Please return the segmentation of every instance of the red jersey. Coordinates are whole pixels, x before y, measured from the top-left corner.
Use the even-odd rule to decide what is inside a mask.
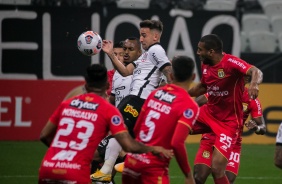
[[[182,133],[178,131],[174,131],[181,125],[185,125],[187,129],[183,130],[183,126],[181,126],[183,131],[188,133],[188,127],[191,130],[194,124],[199,113],[199,107],[195,102],[189,95],[187,91],[180,87],[173,84],[168,84],[152,92],[148,97],[143,106],[140,114],[134,128],[134,132],[136,136],[137,141],[141,142],[147,145],[154,146],[152,145],[162,146],[167,149],[172,149],[172,142],[176,136],[180,136]],[[183,149],[181,145],[175,154],[175,155],[182,163],[183,168],[187,169],[189,166],[186,155],[186,151],[184,143],[187,135],[183,139]],[[152,158],[152,160],[157,157],[147,153],[148,158]],[[167,160],[167,165],[169,162]]]
[[[90,164],[93,158],[94,152],[102,139],[107,135],[110,130],[113,135],[120,132],[127,131],[123,121],[122,117],[117,108],[109,103],[101,97],[93,93],[88,93],[86,94],[80,95],[62,102],[60,105],[52,115],[49,120],[57,126],[57,131],[51,144],[45,155],[45,156],[41,164],[39,179],[52,179],[72,181],[76,181],[79,183],[90,183]]]
[[[241,124],[242,120],[242,99],[244,88],[244,81],[243,77],[252,66],[239,58],[229,54],[224,54],[222,60],[217,64],[213,66],[202,64],[202,74],[201,83],[206,86],[209,97],[208,104],[207,102],[208,111],[215,118],[220,121],[224,122],[231,121],[236,121]]]
[[[106,95],[111,95],[112,86],[113,76],[115,72],[115,69],[113,69],[108,71],[107,72],[108,80],[109,84],[109,88],[106,93],[108,94]]]

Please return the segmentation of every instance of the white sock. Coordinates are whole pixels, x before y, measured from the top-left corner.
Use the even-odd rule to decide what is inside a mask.
[[[111,138],[106,148],[105,155],[105,161],[100,171],[103,173],[107,174],[111,174],[115,163],[120,151],[122,149],[118,142],[117,142],[115,138]]]

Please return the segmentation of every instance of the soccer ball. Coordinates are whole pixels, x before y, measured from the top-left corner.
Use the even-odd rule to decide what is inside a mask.
[[[87,32],[83,32],[79,37],[77,41],[77,46],[80,52],[85,55],[90,56],[96,55],[97,54],[101,51],[102,45],[102,39],[98,33],[91,31],[85,31]]]

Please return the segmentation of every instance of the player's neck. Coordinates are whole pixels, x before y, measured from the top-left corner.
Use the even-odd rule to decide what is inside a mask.
[[[222,54],[217,54],[219,55],[215,55],[212,61],[212,65],[216,65],[216,64],[220,63],[224,55]]]
[[[190,87],[191,82],[173,82],[173,84],[182,88],[187,91],[191,88]]]

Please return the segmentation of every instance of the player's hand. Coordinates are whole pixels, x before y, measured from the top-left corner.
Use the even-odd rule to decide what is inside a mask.
[[[102,49],[106,54],[110,54],[113,53],[113,42],[109,40],[103,40],[103,44]]]
[[[256,83],[250,83],[248,90],[249,97],[252,99],[256,99],[258,97],[259,89],[258,84]]]
[[[255,121],[253,120],[249,120],[249,121],[245,123],[245,126],[250,130],[257,129],[257,125]]]
[[[156,146],[151,147],[153,148],[153,151],[151,151],[153,154],[158,156],[162,158],[163,157],[168,158],[172,158],[174,154],[173,155],[173,150],[169,150],[162,148],[164,147]]]

